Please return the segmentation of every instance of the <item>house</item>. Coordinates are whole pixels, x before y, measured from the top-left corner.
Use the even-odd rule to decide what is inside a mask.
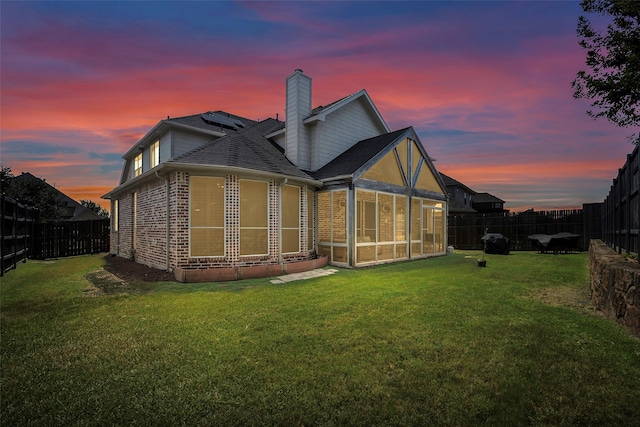
[[[482,193],[477,193],[474,198],[472,206],[476,210],[480,213],[499,213],[508,212],[510,211],[504,208],[504,201],[493,195],[489,193],[484,192]]]
[[[361,90],[328,105],[312,108],[312,79],[299,69],[286,79],[286,120],[271,119],[256,121],[219,111],[160,121],[127,152],[119,185],[103,197],[111,200],[112,217],[111,252],[155,268],[173,271],[177,279],[184,282],[222,280],[273,275],[309,269],[328,263],[339,266],[354,267],[446,254],[447,193],[443,182],[412,127],[391,131],[366,91]]]
[[[472,206],[473,200],[473,196],[476,195],[476,192],[462,183],[441,172],[440,174],[446,187],[449,197],[449,207],[448,212],[451,214],[476,213],[477,211]]]

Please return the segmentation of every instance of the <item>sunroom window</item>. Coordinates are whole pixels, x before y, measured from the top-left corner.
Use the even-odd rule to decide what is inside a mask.
[[[318,193],[318,212],[323,212],[318,218],[318,253],[321,255],[328,255],[331,262],[346,264],[348,261],[347,234],[346,220],[347,222],[346,190],[337,190]]]
[[[396,195],[380,192],[361,190],[356,191],[356,263],[360,264],[399,259],[407,258],[407,197],[402,195]]]

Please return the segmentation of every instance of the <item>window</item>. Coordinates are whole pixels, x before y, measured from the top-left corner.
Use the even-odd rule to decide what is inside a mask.
[[[413,198],[411,202],[411,239],[412,257],[416,257],[441,253],[445,252],[445,239],[446,235],[445,224],[445,206],[443,202],[426,199],[417,198]]]
[[[224,223],[225,214],[224,201],[224,191],[225,179],[220,177],[203,177],[191,176],[190,181],[190,239],[190,256],[199,257],[224,256],[225,252],[224,238],[225,234]]]
[[[141,175],[142,171],[142,153],[140,153],[135,157],[134,162],[134,177]]]
[[[356,263],[359,264],[406,258],[407,254],[407,197],[380,192],[356,190],[356,248]]]
[[[318,193],[317,198],[318,210],[323,214],[318,216],[318,254],[329,256],[329,260],[336,263],[342,263],[346,264],[348,261],[348,252],[346,236],[346,221],[347,215],[346,200],[347,190],[337,190]]]
[[[268,182],[245,180],[240,180],[240,255],[268,255]]]
[[[282,222],[281,226],[282,234],[282,253],[293,253],[300,252],[300,187],[285,185],[282,189]]]
[[[157,141],[151,145],[149,150],[150,152],[150,168],[153,168],[159,164],[159,141]]]

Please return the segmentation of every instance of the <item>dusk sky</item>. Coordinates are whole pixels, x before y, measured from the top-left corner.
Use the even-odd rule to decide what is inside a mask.
[[[567,208],[604,200],[617,173],[634,146],[625,138],[638,129],[623,129],[584,114],[590,103],[572,98],[571,82],[586,60],[576,33],[577,17],[583,13],[578,1],[422,2],[58,2],[0,2],[0,6],[1,26],[1,138],[0,161],[17,175],[26,171],[42,178],[76,200],[89,199],[108,206],[100,197],[119,183],[123,154],[160,120],[219,109],[255,120],[284,115],[285,78],[298,68],[313,78],[313,106],[324,105],[365,88],[392,130],[413,126],[438,169],[478,192],[488,192],[504,200],[510,210]]]

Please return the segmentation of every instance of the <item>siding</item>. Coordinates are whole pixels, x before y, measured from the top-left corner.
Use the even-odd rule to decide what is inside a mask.
[[[379,135],[385,131],[378,127],[374,118],[369,110],[365,108],[362,101],[352,102],[332,114],[328,115],[325,122],[318,122],[317,127],[317,141],[315,145],[315,151],[312,156],[312,170],[318,170],[359,141]]]
[[[173,157],[178,156],[198,147],[212,140],[216,139],[216,137],[209,135],[200,135],[180,130],[173,130],[172,135]]]

